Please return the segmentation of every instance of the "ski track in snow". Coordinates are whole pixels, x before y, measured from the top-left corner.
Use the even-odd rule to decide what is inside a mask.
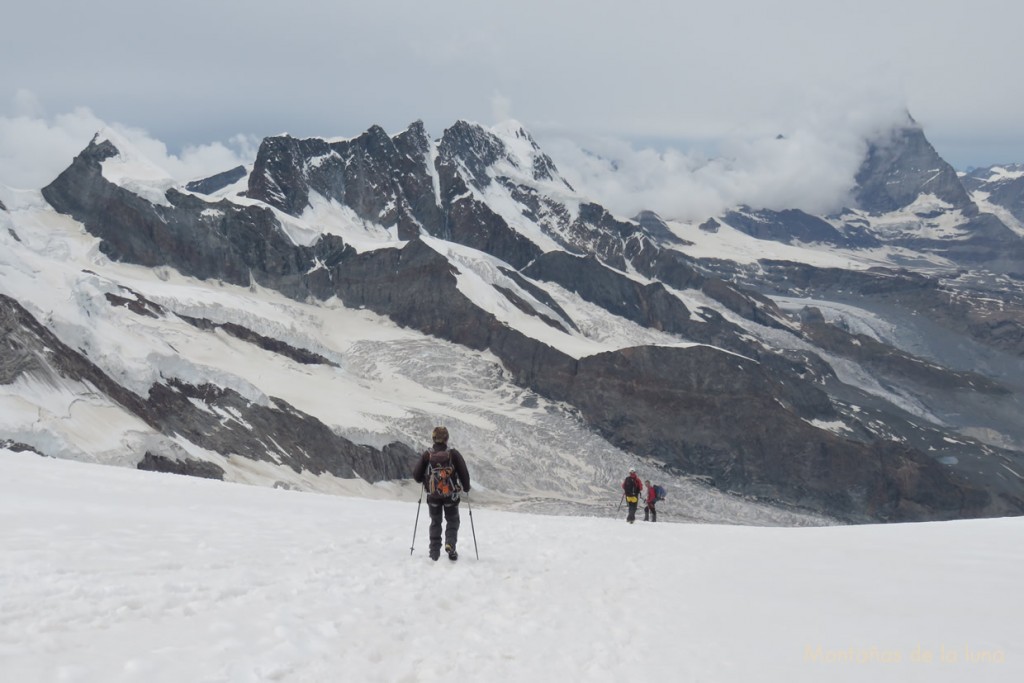
[[[505,512],[483,505],[463,506],[458,563],[427,559],[427,507],[421,509],[413,554],[409,555],[417,504],[286,491],[58,460],[0,450],[0,669],[4,681],[121,682],[380,681],[619,681],[635,678],[695,681],[1017,681],[1024,672],[1024,650],[1015,634],[1024,604],[1017,571],[1024,558],[1021,519],[855,527],[772,528],[679,524],[626,524],[616,517],[559,517]],[[915,649],[935,654],[931,664],[911,660]],[[957,662],[937,662],[940,652],[956,652]],[[473,528],[481,559],[474,557]]]

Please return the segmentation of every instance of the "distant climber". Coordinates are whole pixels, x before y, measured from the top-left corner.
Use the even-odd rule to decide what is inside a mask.
[[[638,504],[639,497],[643,489],[643,485],[634,468],[630,468],[629,473],[622,484],[625,500],[627,503],[627,514],[626,521],[631,524],[635,522],[635,518]]]
[[[658,495],[655,486],[653,486],[650,480],[645,480],[645,498],[644,521],[656,522],[656,504],[658,500]]]

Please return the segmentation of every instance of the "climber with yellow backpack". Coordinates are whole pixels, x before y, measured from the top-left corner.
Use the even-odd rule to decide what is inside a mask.
[[[643,490],[643,485],[635,469],[631,467],[628,475],[622,483],[624,498],[627,504],[627,514],[626,521],[631,524],[634,523],[640,495]]]

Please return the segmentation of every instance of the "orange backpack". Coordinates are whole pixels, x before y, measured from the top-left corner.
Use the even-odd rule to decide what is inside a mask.
[[[455,471],[450,452],[446,450],[430,452],[425,480],[428,493],[447,497],[454,498],[460,489],[456,481]]]

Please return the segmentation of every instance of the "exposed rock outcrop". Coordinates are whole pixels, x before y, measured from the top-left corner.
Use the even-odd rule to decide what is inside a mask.
[[[0,293],[0,345],[4,350],[0,364],[0,384],[10,384],[19,377],[60,378],[87,383],[161,434],[184,437],[199,447],[224,455],[238,455],[288,466],[297,472],[328,473],[347,478],[358,476],[371,482],[404,477],[415,454],[409,447],[395,443],[383,450],[356,444],[336,434],[320,421],[295,409],[283,401],[272,398],[267,405],[253,403],[231,390],[208,385],[194,386],[178,381],[151,385],[148,396],[141,397],[117,383],[80,353],[64,344],[16,301]],[[147,453],[139,453],[140,468],[210,476],[223,469],[213,464],[183,460],[173,453]]]
[[[247,173],[245,166],[240,165],[231,169],[200,180],[192,181],[186,184],[185,187],[188,191],[204,194],[212,194],[239,181],[245,177]]]

